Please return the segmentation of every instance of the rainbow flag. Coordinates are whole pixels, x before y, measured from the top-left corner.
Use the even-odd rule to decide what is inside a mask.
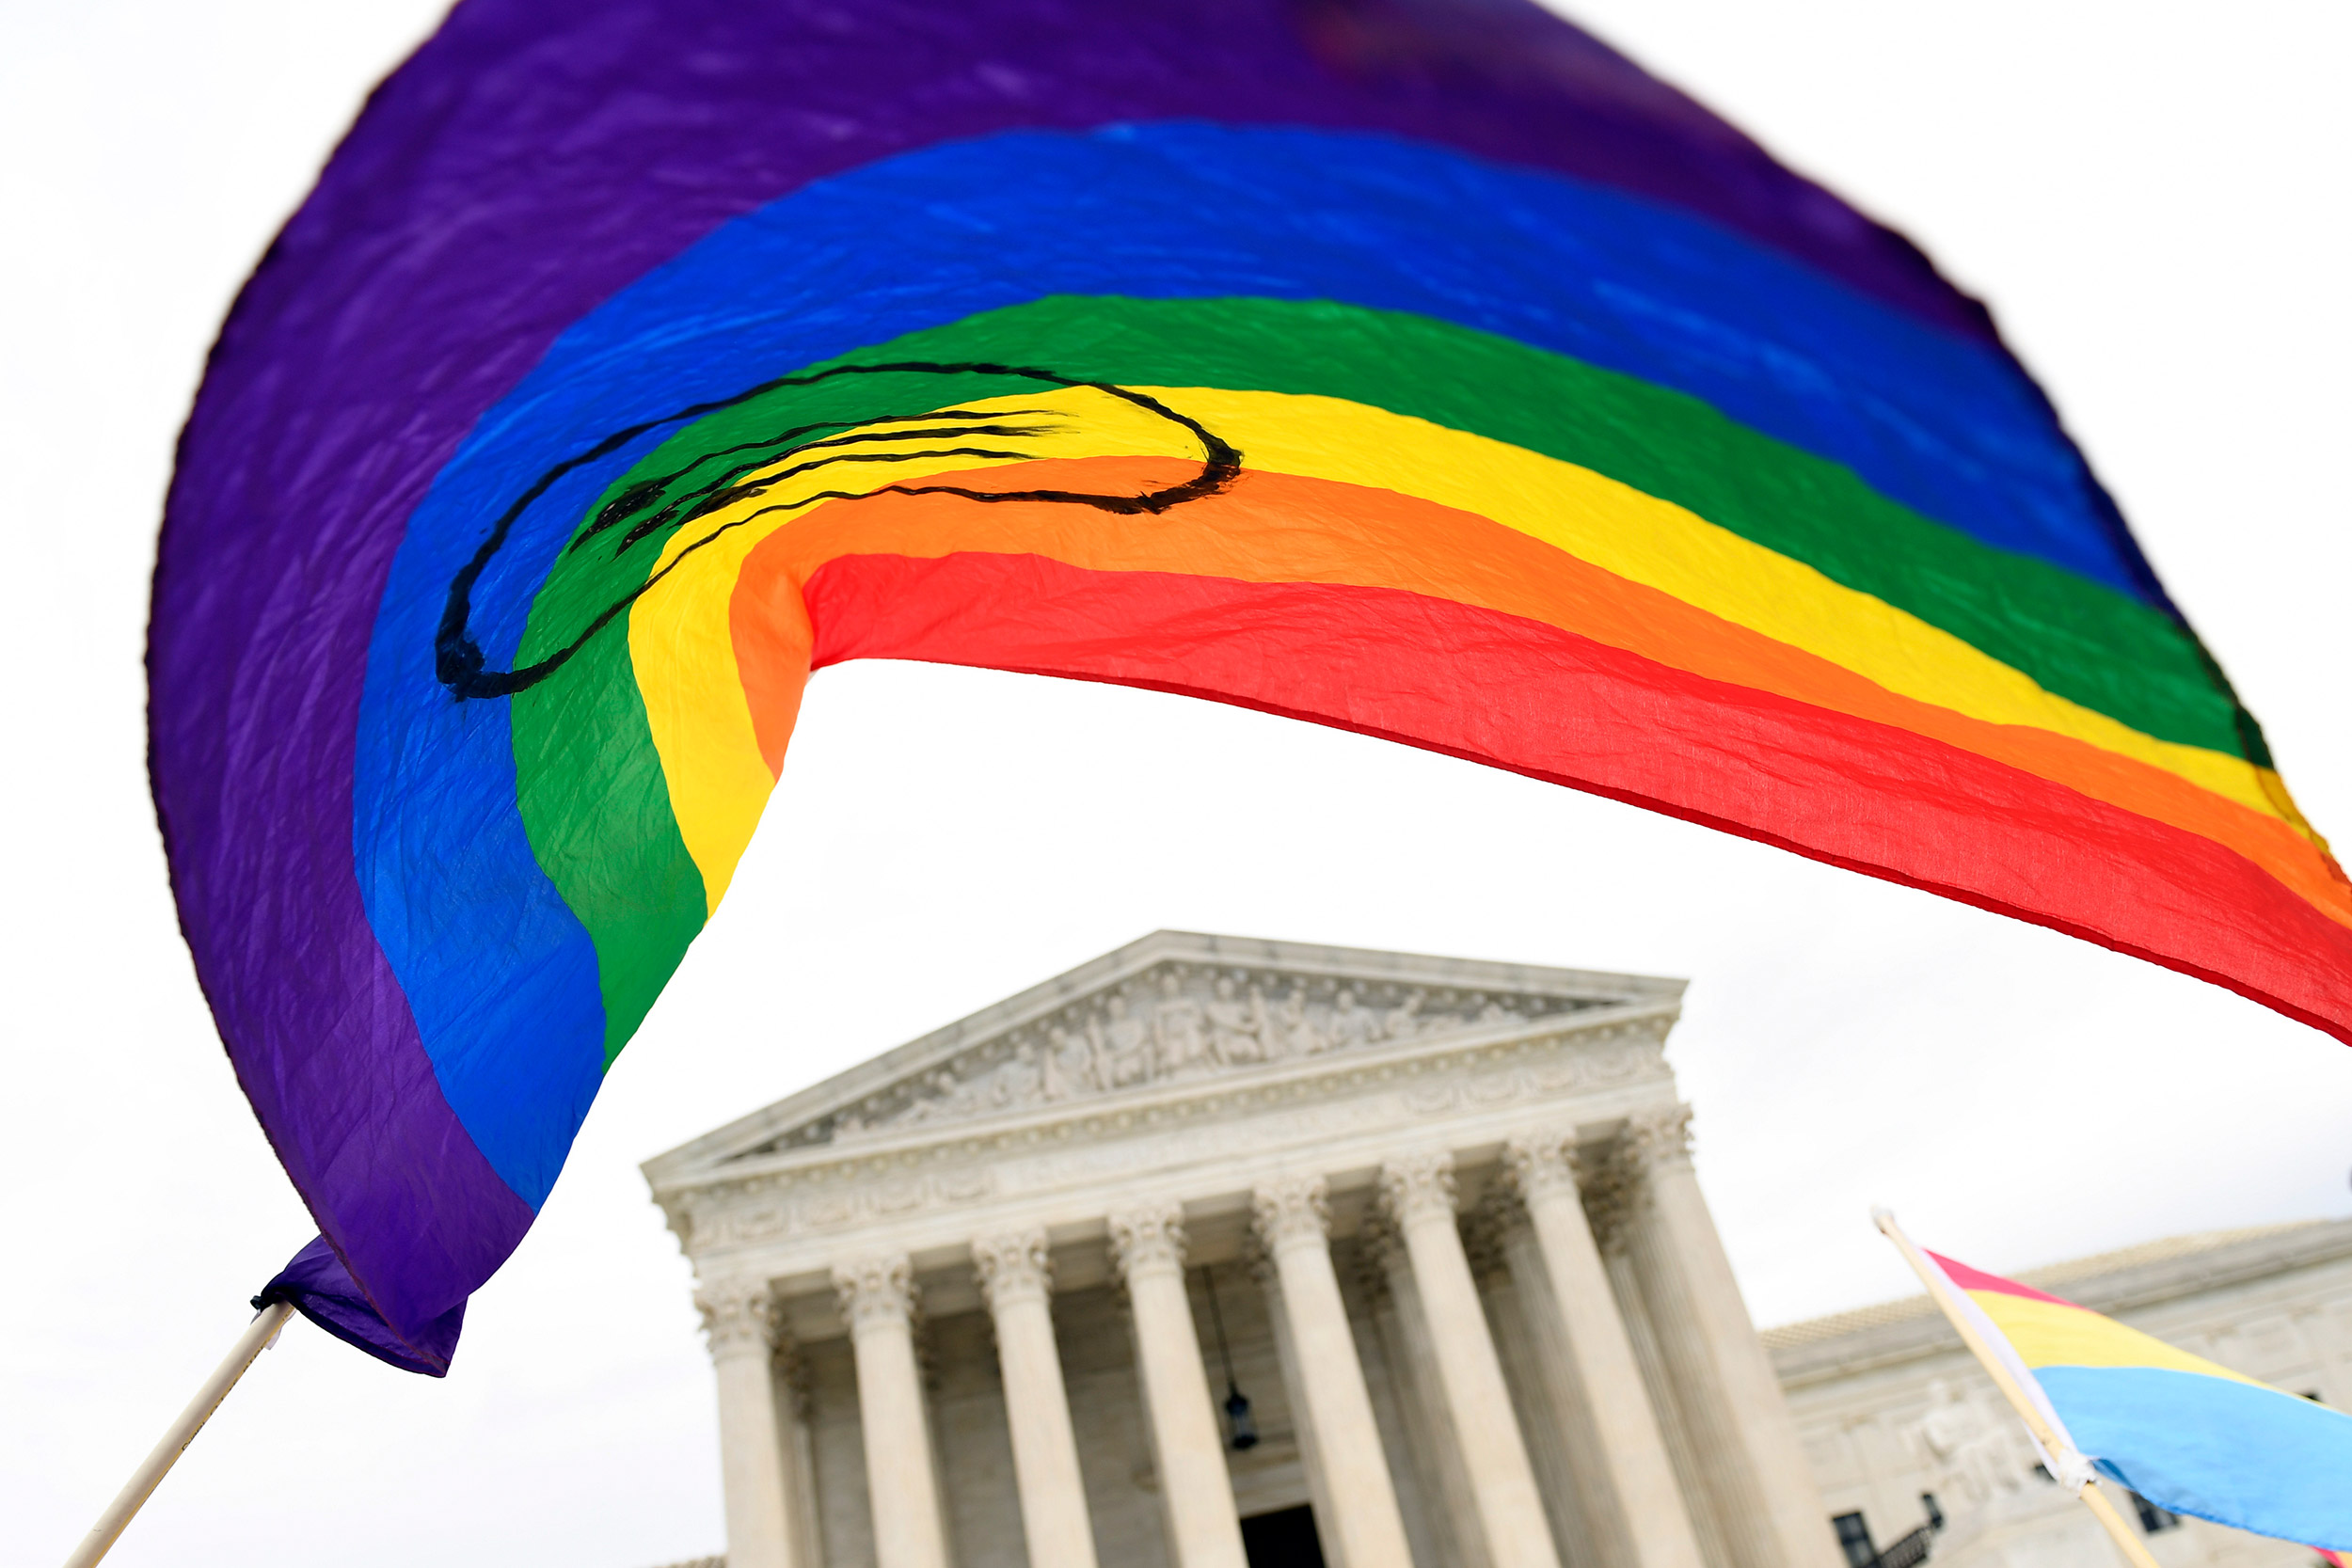
[[[1396,739],[1629,801],[2064,930],[2200,975],[2352,1038],[2352,890],[2281,784],[2255,725],[1988,315],[1905,241],[1791,172],[1701,106],[1523,0],[946,0],[839,7],[775,0],[470,0],[380,88],[234,306],[186,428],[160,547],[151,641],[152,777],[184,928],[240,1081],[325,1240],[278,1288],[371,1303],[406,1362],[442,1365],[467,1295],[512,1251],[548,1195],[603,1077],[721,900],[776,779],[809,673],[857,657],[977,665],[1184,692]]]
[[[2327,1550],[2352,1550],[2352,1417],[2236,1373],[2074,1304],[1922,1249],[1943,1293],[1974,1326],[2058,1434],[2098,1471],[2166,1509]]]

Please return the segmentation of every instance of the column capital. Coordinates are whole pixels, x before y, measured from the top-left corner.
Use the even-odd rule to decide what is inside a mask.
[[[714,1360],[738,1354],[772,1354],[786,1336],[778,1304],[766,1281],[719,1280],[698,1287],[693,1299],[703,1323],[709,1353]]]
[[[1409,1267],[1409,1260],[1403,1237],[1391,1217],[1375,1202],[1364,1214],[1357,1235],[1357,1280],[1368,1302],[1377,1304],[1391,1296],[1391,1275]]]
[[[1329,1223],[1327,1181],[1320,1175],[1285,1176],[1258,1185],[1251,1196],[1257,1239],[1269,1254],[1277,1254],[1300,1243],[1327,1245]]]
[[[1613,1147],[1595,1156],[1586,1156],[1581,1163],[1583,1179],[1582,1195],[1587,1220],[1597,1248],[1606,1255],[1623,1255],[1629,1243],[1630,1227],[1647,1198],[1640,1163],[1628,1141]]]
[[[1503,1164],[1522,1200],[1539,1200],[1558,1194],[1578,1196],[1580,1178],[1587,1163],[1573,1132],[1549,1129],[1515,1136],[1506,1142],[1503,1151]]]
[[[910,1321],[919,1301],[919,1291],[913,1278],[911,1260],[904,1252],[870,1256],[834,1265],[833,1275],[840,1311],[854,1334],[870,1323]]]
[[[1017,1301],[1042,1300],[1051,1294],[1052,1266],[1047,1235],[1042,1227],[974,1240],[972,1250],[976,1275],[982,1298],[993,1313]]]
[[[1413,1223],[1440,1215],[1450,1223],[1455,1211],[1454,1160],[1450,1150],[1422,1151],[1393,1158],[1381,1166],[1379,1184],[1383,1206],[1400,1228],[1408,1228]]]
[[[1279,1292],[1279,1261],[1256,1232],[1254,1225],[1242,1254],[1242,1261],[1252,1280],[1264,1290]]]
[[[1691,1161],[1692,1107],[1685,1103],[1660,1110],[1637,1113],[1627,1119],[1625,1137],[1629,1149],[1644,1170],[1689,1166]]]
[[[1479,1201],[1465,1213],[1462,1227],[1463,1244],[1473,1277],[1482,1281],[1510,1278],[1508,1259],[1509,1238],[1527,1219],[1518,1195],[1504,1182],[1490,1183]]]
[[[1181,1204],[1172,1200],[1130,1206],[1107,1215],[1113,1267],[1122,1280],[1131,1280],[1140,1274],[1182,1271],[1187,1245]]]

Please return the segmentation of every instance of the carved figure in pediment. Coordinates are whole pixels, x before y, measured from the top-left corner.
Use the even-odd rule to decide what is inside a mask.
[[[924,1079],[924,1086],[929,1092],[927,1097],[914,1100],[901,1118],[909,1122],[924,1122],[950,1113],[957,1108],[961,1085],[953,1069],[941,1068]]]
[[[1153,1021],[1158,1054],[1157,1065],[1160,1077],[1188,1076],[1213,1066],[1205,1028],[1204,1009],[1200,1002],[1185,992],[1178,975],[1172,972],[1162,976],[1162,996],[1155,1007]]]
[[[1049,1031],[1050,1050],[1045,1053],[1041,1063],[1043,1093],[1050,1100],[1060,1100],[1093,1091],[1100,1087],[1095,1074],[1095,1049],[1092,1041],[1058,1024]]]
[[[1343,987],[1338,992],[1325,1029],[1327,1049],[1336,1049],[1359,1046],[1366,1043],[1382,1031],[1382,1019],[1373,1011],[1359,1006],[1354,989]]]
[[[1035,1105],[1045,1098],[1044,1074],[1036,1046],[1025,1042],[1017,1047],[1012,1056],[994,1077],[990,1097],[997,1106],[1009,1109]]]
[[[1477,1016],[1477,1023],[1483,1027],[1502,1027],[1522,1022],[1520,1013],[1499,998],[1486,998]]]
[[[1125,996],[1114,994],[1106,1004],[1107,1018],[1103,1026],[1104,1040],[1103,1073],[1107,1087],[1121,1088],[1147,1082],[1152,1075],[1154,1054],[1152,1034],[1146,1021],[1135,1015]]]
[[[1235,980],[1228,974],[1216,979],[1213,998],[1205,1006],[1211,1050],[1216,1060],[1227,1065],[1242,1065],[1263,1061],[1267,1053],[1263,1036],[1266,1022],[1263,994],[1253,986],[1246,998],[1239,994]]]
[[[1381,1020],[1381,1033],[1388,1038],[1408,1038],[1418,1033],[1426,1022],[1422,1016],[1421,1010],[1425,1001],[1425,992],[1417,987],[1408,992],[1400,1006],[1386,1011]]]
[[[1320,1055],[1328,1042],[1315,1020],[1315,1014],[1308,1010],[1308,990],[1304,979],[1282,1001],[1282,1051],[1289,1055]]]
[[[1276,1058],[1320,1053],[1325,1048],[1324,1037],[1308,1012],[1305,982],[1294,983],[1286,996],[1272,1008],[1268,1055]]]

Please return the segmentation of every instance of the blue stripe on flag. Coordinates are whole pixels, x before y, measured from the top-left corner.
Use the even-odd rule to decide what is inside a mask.
[[[2352,1549],[2352,1417],[2277,1389],[2169,1369],[2059,1366],[2034,1371],[2080,1449],[2125,1485],[2165,1508],[2266,1535],[2335,1550]]]

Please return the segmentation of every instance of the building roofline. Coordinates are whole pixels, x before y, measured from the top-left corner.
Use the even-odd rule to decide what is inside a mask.
[[[2352,1256],[2352,1217],[2300,1221],[2174,1236],[2019,1272],[2011,1278],[2108,1315]],[[1796,1382],[1906,1361],[1955,1348],[1958,1339],[1924,1293],[1768,1328],[1760,1335],[1784,1382]]]
[[[1176,930],[1162,928],[890,1050],[644,1162],[640,1170],[657,1189],[689,1172],[754,1148],[833,1109],[925,1070],[970,1047],[1171,960],[1293,970],[1348,979],[1505,990],[1629,1004],[1677,1003],[1689,982],[1672,978]]]

